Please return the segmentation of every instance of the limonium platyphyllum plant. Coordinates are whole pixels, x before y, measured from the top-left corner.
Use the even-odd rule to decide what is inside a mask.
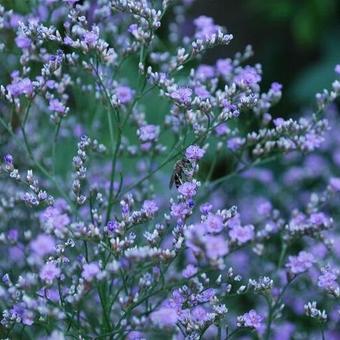
[[[65,0],[7,1],[0,8],[1,65],[0,116],[0,148],[2,156],[0,178],[0,281],[1,339],[297,339],[340,339],[339,233],[340,149],[340,122],[335,102],[340,93],[340,65],[335,66],[334,81],[330,88],[316,95],[316,101],[297,118],[282,118],[269,112],[281,97],[282,86],[276,82],[263,92],[260,86],[262,73],[261,64],[248,65],[252,52],[250,47],[232,57],[228,52],[233,36],[207,16],[189,17],[194,0]],[[224,54],[211,66],[202,62],[205,51],[222,45]],[[226,164],[218,175],[216,170],[221,162]]]

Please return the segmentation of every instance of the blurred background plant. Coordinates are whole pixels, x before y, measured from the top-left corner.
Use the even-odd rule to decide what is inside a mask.
[[[237,38],[227,49],[234,51],[241,50],[246,44],[250,44],[254,47],[256,61],[260,61],[264,67],[263,85],[268,86],[273,78],[283,84],[285,89],[285,100],[275,109],[283,111],[296,110],[311,102],[315,92],[319,91],[332,81],[334,65],[340,58],[340,2],[336,0],[277,0],[273,1],[251,0],[236,1],[228,0],[211,0],[207,1],[198,0],[193,8],[192,15],[195,17],[204,13],[208,16],[212,16],[218,24],[225,25]],[[210,59],[215,59],[222,51],[215,50],[210,53]]]

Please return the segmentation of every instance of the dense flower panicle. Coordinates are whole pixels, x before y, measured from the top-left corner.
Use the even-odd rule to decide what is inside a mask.
[[[157,338],[206,339],[251,336],[255,332],[266,339],[320,337],[320,324],[326,338],[339,337],[336,302],[340,295],[338,230],[340,178],[336,172],[340,165],[339,113],[333,103],[340,95],[340,82],[336,79],[328,89],[316,94],[315,110],[291,118],[284,112],[277,116],[272,109],[283,96],[283,86],[273,80],[265,90],[262,85],[262,65],[247,63],[254,53],[250,46],[232,56],[227,46],[234,37],[205,14],[192,19],[190,9],[195,1],[79,0],[54,1],[31,1],[27,7],[9,2],[0,7],[1,49],[4,71],[1,75],[0,164],[0,334],[7,338],[63,339],[67,337],[82,338],[142,339]],[[206,51],[221,45],[225,47],[215,62],[202,63]],[[253,309],[241,315],[245,303]],[[337,64],[334,76],[339,77],[340,68]],[[307,325],[303,313],[311,319]]]

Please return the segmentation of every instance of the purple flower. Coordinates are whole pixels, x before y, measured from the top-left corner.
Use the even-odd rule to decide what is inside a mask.
[[[147,125],[141,126],[138,131],[138,135],[140,139],[142,142],[153,141],[157,140],[159,136],[160,130],[159,126],[148,124]]]
[[[92,46],[96,43],[98,39],[98,35],[97,33],[92,31],[87,31],[89,32],[85,32],[83,36],[83,39],[85,43]]]
[[[182,202],[177,204],[172,204],[171,207],[171,215],[176,218],[183,219],[189,212],[190,211],[188,207],[185,203]]]
[[[237,244],[241,245],[249,241],[253,240],[254,236],[254,227],[253,225],[249,225],[243,226],[237,225],[233,227],[232,227],[230,231],[229,230],[229,235],[232,241],[237,243]]]
[[[274,118],[273,122],[275,126],[275,127],[279,127],[282,126],[285,122],[285,120],[283,118],[279,117],[275,119]]]
[[[56,229],[62,231],[65,229],[70,222],[68,215],[63,213],[57,206],[53,206],[55,207],[49,207],[44,210],[40,215],[40,221],[42,225],[49,227],[47,228]]]
[[[339,76],[340,74],[340,64],[337,64],[335,67],[335,71]]]
[[[218,125],[215,129],[215,133],[216,131],[217,136],[223,136],[229,133],[230,131],[230,130],[227,124],[222,124]]]
[[[13,156],[10,154],[6,154],[4,157],[4,161],[6,165],[12,165],[13,163]]]
[[[194,89],[195,94],[202,99],[206,99],[210,97],[210,93],[209,92],[206,88],[207,87],[201,86],[196,86]]]
[[[282,84],[281,84],[277,82],[273,82],[271,85],[271,90],[275,93],[280,93],[282,89]]]
[[[304,139],[303,147],[307,150],[310,151],[315,151],[313,150],[318,149],[324,140],[324,137],[317,134],[313,131],[309,132],[304,136],[305,141]]]
[[[116,94],[118,99],[121,104],[126,104],[130,102],[133,98],[133,92],[130,87],[121,85],[116,87]]]
[[[26,49],[30,48],[32,43],[31,39],[30,39],[24,35],[19,35],[15,40],[17,46],[22,49]]]
[[[63,103],[61,102],[57,99],[51,99],[49,102],[49,110],[60,113],[65,113],[66,109]]]
[[[16,242],[18,241],[19,233],[18,229],[10,229],[7,234],[7,236],[8,240],[12,242]]]
[[[195,275],[198,271],[197,267],[193,266],[195,265],[190,264],[188,265],[187,265],[185,269],[182,272],[182,276],[185,278],[189,278]]]
[[[153,200],[145,200],[143,204],[143,209],[145,212],[147,216],[152,217],[158,210],[159,209],[155,201]]]
[[[272,210],[272,204],[268,201],[262,201],[264,202],[260,202],[257,208],[257,212],[262,216],[268,216]]]
[[[144,340],[146,339],[142,332],[136,331],[133,331],[129,332],[127,336],[127,340]]]
[[[46,255],[51,254],[55,252],[55,240],[50,236],[45,234],[41,234],[37,236],[37,238],[31,241],[30,246],[34,253],[40,257],[44,257]]]
[[[33,91],[33,86],[31,80],[27,78],[22,78],[24,79],[15,78],[10,85],[7,85],[7,89],[10,94],[14,97],[17,97],[23,94],[27,95],[31,95]]]
[[[83,278],[87,281],[92,281],[97,275],[100,271],[98,264],[93,262],[93,263],[84,264],[82,274],[81,274]]]
[[[178,89],[173,91],[170,95],[171,98],[177,101],[182,104],[187,105],[191,102],[192,90],[189,88],[180,88]]]
[[[337,289],[339,286],[337,282],[337,278],[339,273],[336,269],[333,269],[329,267],[324,267],[326,268],[322,268],[322,273],[318,278],[318,285],[319,287],[331,292]]]
[[[200,208],[200,212],[205,215],[207,214],[213,209],[213,205],[210,203],[205,203],[201,205]]]
[[[215,72],[214,67],[210,66],[211,65],[207,65],[201,64],[203,65],[199,65],[196,71],[196,77],[201,80],[206,80],[215,76]]]
[[[230,150],[235,151],[239,150],[243,145],[244,144],[244,140],[242,138],[238,137],[234,137],[234,138],[229,139],[227,143],[227,146]]]
[[[198,39],[207,40],[209,39],[215,34],[219,31],[220,27],[214,24],[214,20],[212,18],[205,16],[200,16],[194,20],[194,24],[196,27],[195,37]]]
[[[27,308],[23,303],[19,303],[14,305],[10,312],[13,319],[19,319],[24,325],[31,326],[33,323],[33,313],[29,310]]]
[[[315,261],[315,259],[313,255],[305,251],[301,251],[298,255],[299,256],[289,256],[289,260],[286,266],[290,271],[291,273],[296,274],[302,273],[311,268],[313,264]]]
[[[261,77],[258,72],[255,68],[250,66],[246,66],[245,68],[241,69],[235,77],[235,83],[240,86],[243,87],[250,87],[256,84],[261,81]]]
[[[213,214],[209,214],[207,217],[207,218],[204,223],[208,232],[215,233],[221,232],[224,227],[223,220],[222,216]]]
[[[45,264],[40,271],[40,278],[47,283],[50,284],[54,281],[53,280],[59,277],[61,272],[59,268],[52,262],[49,262]]]
[[[242,317],[244,321],[244,326],[247,327],[258,329],[262,326],[263,317],[258,314],[255,310],[250,310],[249,312],[245,313]]]
[[[199,323],[203,323],[209,319],[208,313],[206,309],[201,306],[197,306],[196,308],[195,306],[191,312],[192,317],[195,321]]]
[[[178,318],[177,312],[173,309],[168,307],[161,307],[161,308],[153,312],[150,317],[153,324],[161,328],[163,327],[166,328],[170,328],[176,325]]]
[[[110,220],[107,224],[107,229],[109,232],[113,232],[117,230],[119,225],[118,226],[118,222],[115,220]]]
[[[138,35],[138,25],[136,24],[131,24],[128,28],[128,32],[130,33],[135,37],[139,36]]]
[[[194,21],[195,26],[200,29],[205,29],[203,28],[209,27],[215,24],[213,18],[202,15],[202,16],[197,17]]]
[[[336,192],[340,191],[340,178],[336,177],[334,177],[330,179],[329,184],[331,190],[335,192]]]
[[[310,222],[318,226],[323,226],[321,225],[327,226],[330,224],[330,220],[324,213],[320,212],[315,212],[310,215]]]
[[[233,69],[232,63],[231,59],[218,59],[216,63],[216,67],[218,74],[224,77],[226,77],[230,75]]]
[[[186,153],[185,154],[186,158],[192,161],[197,161],[199,160],[204,156],[205,150],[196,145],[191,145],[186,149]]]
[[[215,260],[226,255],[228,253],[229,249],[227,241],[221,236],[214,236],[206,235],[204,238],[204,245],[206,250],[206,254],[209,259]]]
[[[197,186],[195,183],[191,182],[186,182],[184,183],[178,187],[178,189],[179,193],[188,198],[195,196],[197,192]]]

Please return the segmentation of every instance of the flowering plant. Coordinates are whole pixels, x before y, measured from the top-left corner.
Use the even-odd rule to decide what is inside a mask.
[[[337,223],[337,194],[340,190],[340,179],[335,172],[340,163],[339,122],[334,102],[340,94],[340,82],[335,80],[330,89],[316,95],[315,108],[297,119],[272,116],[270,110],[281,98],[282,86],[275,81],[265,93],[261,89],[262,65],[246,65],[253,52],[250,47],[232,57],[218,59],[214,65],[203,64],[201,60],[206,50],[231,43],[233,36],[205,15],[191,21],[185,16],[194,0],[163,1],[135,0],[31,1],[27,9],[0,6],[1,52],[8,74],[2,73],[0,95],[1,151],[3,158],[0,175],[0,254],[1,338],[64,339],[156,339],[160,337],[184,339],[230,339],[245,336],[264,339],[283,338],[339,337],[339,257]],[[227,162],[223,176],[215,176],[220,160]],[[340,74],[339,64],[334,71]]]

